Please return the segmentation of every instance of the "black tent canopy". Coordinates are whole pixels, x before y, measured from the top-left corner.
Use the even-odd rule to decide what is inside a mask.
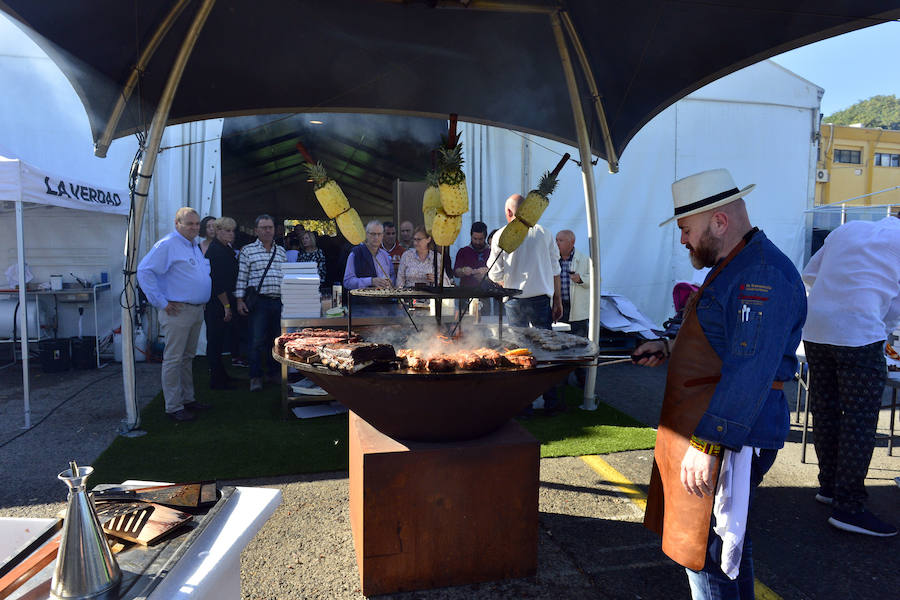
[[[453,111],[464,121],[490,124],[537,134],[576,146],[577,137],[556,41],[548,14],[563,9],[563,24],[579,39],[593,82],[587,82],[584,69],[575,69],[594,154],[610,160],[612,167],[638,129],[666,107],[709,82],[754,62],[817,40],[900,17],[900,2],[881,0],[633,0],[629,1],[583,0],[444,1],[434,0],[254,0],[217,0],[194,46],[167,118],[169,124],[225,115],[301,112],[382,112],[444,118]],[[152,51],[120,118],[108,132],[115,138],[145,128],[163,92],[170,68],[200,3],[186,0],[43,0],[0,0],[0,7],[23,23],[59,64],[80,95],[88,112],[95,141],[102,138],[117,101],[142,53]],[[592,105],[594,83],[607,120],[610,146],[604,147],[602,119]],[[569,41],[573,62],[580,62],[578,49]]]

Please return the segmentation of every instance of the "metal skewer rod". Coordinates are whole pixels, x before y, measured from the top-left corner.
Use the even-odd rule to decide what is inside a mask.
[[[467,312],[473,298],[470,297],[460,312],[459,318],[449,336],[452,338],[461,321]],[[481,286],[487,277],[490,270],[498,260],[503,251],[502,249],[492,262],[484,274],[476,287],[477,289],[481,289]]]

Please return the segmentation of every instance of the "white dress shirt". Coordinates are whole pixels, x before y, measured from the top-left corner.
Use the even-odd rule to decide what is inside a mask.
[[[151,304],[159,309],[164,309],[169,302],[179,302],[193,304],[204,304],[209,300],[211,293],[210,263],[204,256],[196,244],[175,231],[170,233],[158,241],[140,262],[137,271],[138,282]]]
[[[503,287],[522,290],[522,294],[515,298],[527,298],[546,295],[552,299],[554,292],[554,277],[560,275],[559,250],[554,238],[550,236],[542,226],[536,225],[530,228],[524,241],[511,255],[500,250],[498,243],[505,227],[497,231],[492,238],[491,255],[487,264],[493,264],[489,273],[491,280],[500,283]]]
[[[900,218],[888,217],[876,222],[852,221],[841,226],[828,235],[823,246],[812,258],[801,275],[804,281],[810,288],[808,300],[808,314],[802,337],[804,341],[848,347],[859,347],[886,339],[900,321]]]

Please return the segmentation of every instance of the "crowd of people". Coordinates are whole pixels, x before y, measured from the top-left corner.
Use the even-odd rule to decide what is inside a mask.
[[[900,322],[900,221],[896,213],[876,223],[850,222],[833,232],[800,275],[793,263],[750,221],[744,199],[754,186],[738,188],[727,169],[714,169],[672,183],[674,215],[660,225],[676,221],[693,267],[709,270],[702,285],[687,299],[677,336],[644,342],[634,350],[637,364],[652,367],[667,364],[667,383],[658,429],[645,525],[661,535],[663,551],[686,568],[693,598],[753,598],[752,548],[747,533],[748,508],[789,432],[789,413],[783,387],[798,372],[796,350],[803,339],[810,368],[809,386],[820,486],[814,500],[833,507],[828,523],[843,531],[890,538],[899,531],[866,510],[864,481],[874,445],[874,433],[886,379],[885,343]],[[287,261],[315,261],[323,289],[338,281],[345,289],[403,287],[435,284],[436,249],[426,228],[409,223],[369,221],[364,242],[356,246],[337,243],[319,249],[314,232],[297,230],[278,243],[276,219],[264,213],[255,220],[255,241],[235,249],[236,222],[229,218],[201,218],[192,208],[181,208],[176,214],[174,231],[157,242],[138,267],[138,280],[149,301],[158,309],[165,345],[161,377],[167,415],[178,421],[191,420],[210,405],[195,399],[191,366],[202,321],[206,321],[211,388],[231,386],[221,355],[230,350],[233,364],[244,353],[249,360],[251,392],[262,388],[263,378],[278,379],[278,369],[268,350],[280,329],[282,265]],[[524,242],[510,254],[498,248],[502,227],[489,233],[484,222],[472,223],[469,243],[444,262],[443,285],[470,286],[497,285],[522,291],[504,302],[510,325],[549,329],[557,320],[569,323],[574,333],[587,336],[590,281],[590,259],[575,249],[575,233],[564,229],[553,236],[540,224],[530,227]],[[553,387],[543,395],[548,413],[566,410]],[[515,194],[505,200],[506,223],[512,222],[523,196]]]

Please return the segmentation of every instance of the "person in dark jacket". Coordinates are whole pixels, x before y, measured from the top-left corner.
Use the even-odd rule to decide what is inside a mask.
[[[207,358],[210,376],[209,384],[211,389],[228,389],[230,379],[222,363],[221,357],[225,341],[230,337],[235,313],[234,308],[234,292],[238,271],[238,261],[232,246],[236,222],[227,216],[216,220],[216,236],[211,242],[206,254],[210,264],[210,274],[212,282],[212,294],[206,306],[204,316],[206,325],[207,345]]]

